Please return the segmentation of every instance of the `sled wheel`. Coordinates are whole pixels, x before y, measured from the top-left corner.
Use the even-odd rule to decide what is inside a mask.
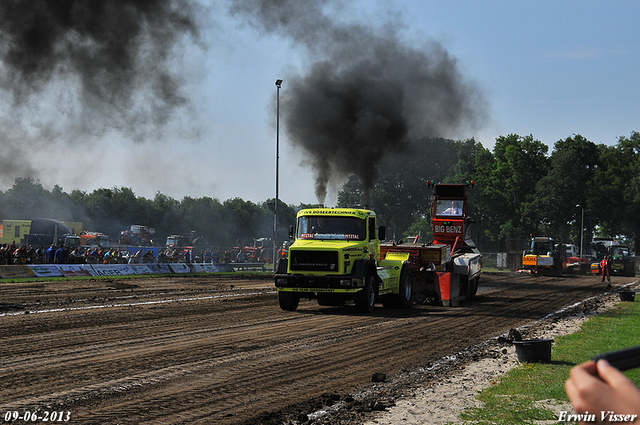
[[[474,298],[477,293],[478,286],[478,282],[479,278],[478,279],[477,277],[470,282],[469,281],[468,298],[470,299]]]
[[[413,288],[413,280],[411,271],[407,265],[404,265],[401,272],[399,286],[399,293],[397,296],[397,307],[405,309],[410,308],[412,304]]]

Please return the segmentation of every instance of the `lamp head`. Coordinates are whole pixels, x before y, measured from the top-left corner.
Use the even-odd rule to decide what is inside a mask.
[[[279,88],[281,88],[281,85],[283,81],[282,79],[277,79],[275,83],[275,85]]]

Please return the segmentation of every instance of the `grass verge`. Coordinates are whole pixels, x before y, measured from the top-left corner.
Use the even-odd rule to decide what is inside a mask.
[[[569,402],[564,389],[564,383],[572,366],[583,362],[600,353],[640,345],[640,334],[637,330],[640,319],[640,303],[623,302],[608,311],[585,322],[579,331],[573,334],[556,337],[552,352],[552,360],[551,364],[530,363],[522,364],[508,372],[493,385],[479,393],[477,399],[483,403],[482,407],[467,409],[460,415],[465,424],[533,424],[539,421],[553,421],[558,419],[557,413],[546,407],[551,403]],[[635,384],[640,384],[640,368],[624,372]]]

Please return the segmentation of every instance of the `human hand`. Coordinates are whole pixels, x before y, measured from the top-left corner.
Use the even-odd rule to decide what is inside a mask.
[[[631,423],[640,417],[640,391],[636,385],[624,375],[605,360],[599,360],[596,365],[592,360],[576,366],[571,369],[569,378],[565,383],[565,390],[577,414],[594,415],[594,419],[587,416],[588,420],[579,422],[583,424],[592,423],[602,424],[607,423]]]

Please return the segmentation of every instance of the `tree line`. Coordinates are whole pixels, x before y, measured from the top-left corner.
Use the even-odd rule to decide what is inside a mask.
[[[387,228],[387,236],[397,239],[419,234],[424,242],[431,237],[430,212],[432,190],[426,182],[458,183],[472,180],[475,184],[469,194],[473,224],[472,235],[482,252],[504,251],[505,240],[528,238],[532,236],[550,236],[561,242],[580,244],[581,231],[585,245],[592,236],[624,236],[634,240],[640,236],[640,133],[633,131],[629,137],[620,137],[615,145],[596,144],[579,135],[557,141],[549,154],[549,147],[532,136],[511,134],[497,138],[492,151],[473,139],[461,140],[426,138],[411,141],[403,151],[388,155],[378,168],[375,187],[365,197],[358,179],[352,176],[343,186],[338,195],[338,206],[345,207],[362,204],[366,198]],[[187,235],[193,231],[214,246],[233,246],[238,238],[248,244],[255,238],[273,236],[273,198],[257,203],[237,198],[222,201],[211,197],[175,199],[159,192],[152,199],[136,196],[132,189],[123,187],[97,189],[89,193],[76,189],[67,194],[59,185],[47,191],[37,179],[20,176],[9,190],[0,193],[0,218],[5,219],[30,219],[43,217],[83,222],[85,230],[102,232],[114,239],[132,223],[156,228],[157,240],[162,241],[170,234]],[[294,224],[296,211],[309,205],[289,205],[280,200],[278,206],[278,240],[286,238],[289,225]]]
[[[255,238],[272,236],[274,216],[269,206],[270,200],[260,203],[235,198],[223,201],[209,197],[196,198],[185,197],[180,201],[158,192],[153,199],[136,196],[132,189],[124,187],[101,188],[88,193],[77,189],[67,193],[57,185],[50,191],[44,188],[40,181],[29,177],[15,178],[14,186],[4,192],[0,192],[0,218],[5,219],[17,219],[52,218],[67,222],[82,222],[84,230],[99,232],[109,235],[113,243],[117,240],[121,231],[128,229],[130,225],[144,225],[155,229],[155,239],[161,246],[169,235],[189,235],[194,231],[196,236],[207,241],[209,246],[232,247],[239,240],[248,245]],[[278,214],[281,225],[295,222],[295,209],[280,200]],[[281,228],[279,235],[287,235]]]
[[[473,224],[472,235],[482,252],[496,252],[504,250],[508,239],[527,239],[532,236],[549,236],[560,242],[580,245],[581,233],[586,247],[593,237],[624,237],[634,242],[640,235],[640,133],[633,131],[629,137],[620,137],[615,145],[595,144],[579,134],[557,141],[549,154],[549,147],[532,136],[511,134],[497,138],[492,151],[472,139],[460,141],[437,139],[423,139],[412,142],[406,152],[386,157],[376,185],[369,197],[372,205],[387,226],[387,234],[399,239],[409,234],[420,234],[424,242],[432,235],[430,220],[430,198],[433,192],[427,185],[428,180],[444,183],[461,183],[472,180],[475,184],[469,195]],[[338,197],[340,207],[357,203],[363,196],[358,180],[352,177],[344,186]]]

